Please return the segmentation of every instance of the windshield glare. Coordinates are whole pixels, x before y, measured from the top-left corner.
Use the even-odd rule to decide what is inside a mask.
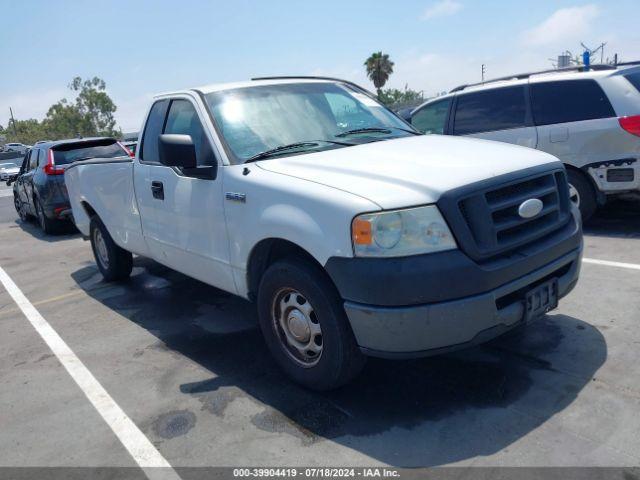
[[[411,135],[398,129],[410,129],[407,125],[368,96],[339,84],[324,82],[270,85],[234,89],[210,93],[205,96],[213,117],[230,153],[231,163],[242,163],[258,153],[294,143],[326,140],[335,141],[362,142],[364,136],[369,141]],[[369,132],[341,138],[336,136],[350,130],[366,128],[386,128],[395,129],[390,132]],[[340,147],[334,144],[322,143],[310,151]],[[287,151],[286,156],[304,153],[299,150]]]

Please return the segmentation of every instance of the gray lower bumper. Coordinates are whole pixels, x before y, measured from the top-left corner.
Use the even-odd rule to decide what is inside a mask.
[[[405,307],[382,307],[345,302],[345,308],[358,344],[363,352],[371,356],[408,358],[431,355],[484,342],[500,335],[524,322],[524,292],[545,279],[557,276],[559,297],[565,296],[575,285],[579,275],[582,253],[580,248],[531,273],[489,292],[446,302]]]

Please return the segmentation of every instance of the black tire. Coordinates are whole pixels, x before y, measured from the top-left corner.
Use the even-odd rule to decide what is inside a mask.
[[[38,223],[41,228],[45,234],[55,234],[59,232],[61,226],[59,221],[53,220],[48,218],[45,213],[42,205],[39,199],[37,197],[34,199],[37,216]]]
[[[365,364],[366,358],[359,350],[344,310],[342,301],[335,287],[320,268],[305,260],[293,258],[278,261],[270,266],[264,274],[260,282],[257,301],[260,326],[269,349],[279,365],[293,381],[311,389],[321,391],[336,388],[347,383],[359,373]],[[282,302],[287,297],[286,293],[289,289],[294,290],[293,297],[307,301],[312,309],[311,317],[314,324],[320,326],[321,332],[320,337],[321,351],[316,359],[300,360],[299,353],[287,342],[285,334],[277,318],[275,306],[282,294]],[[313,364],[305,364],[305,361],[317,362]],[[317,344],[317,336],[313,341]]]
[[[581,214],[583,222],[587,222],[593,215],[596,211],[597,207],[597,201],[595,189],[588,178],[581,172],[572,169],[568,169],[568,180],[570,187],[573,186],[578,196],[579,201],[578,204]],[[572,200],[575,203],[574,197]]]
[[[129,277],[133,266],[133,259],[131,253],[116,245],[103,223],[97,216],[91,218],[90,227],[90,235],[91,245],[98,268],[106,281],[117,281],[125,279]],[[102,241],[104,245],[100,245]]]
[[[31,216],[26,212],[25,205],[21,201],[14,191],[14,206],[19,217],[22,222],[27,222],[30,220]]]

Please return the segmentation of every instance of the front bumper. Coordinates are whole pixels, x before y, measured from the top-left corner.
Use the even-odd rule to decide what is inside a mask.
[[[404,307],[382,307],[345,301],[345,309],[358,344],[364,353],[373,356],[407,358],[426,356],[463,348],[490,340],[524,323],[524,296],[527,291],[550,278],[557,278],[559,299],[569,293],[577,283],[581,264],[582,251],[582,246],[543,267],[491,291],[455,300],[429,304]]]

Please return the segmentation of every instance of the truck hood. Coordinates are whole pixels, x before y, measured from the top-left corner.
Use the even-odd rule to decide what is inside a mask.
[[[322,184],[358,195],[375,203],[384,209],[400,208],[436,202],[445,191],[496,176],[547,163],[561,165],[557,158],[532,149],[490,141],[439,135],[427,135],[401,138],[324,151],[260,161],[257,165],[266,170]]]

